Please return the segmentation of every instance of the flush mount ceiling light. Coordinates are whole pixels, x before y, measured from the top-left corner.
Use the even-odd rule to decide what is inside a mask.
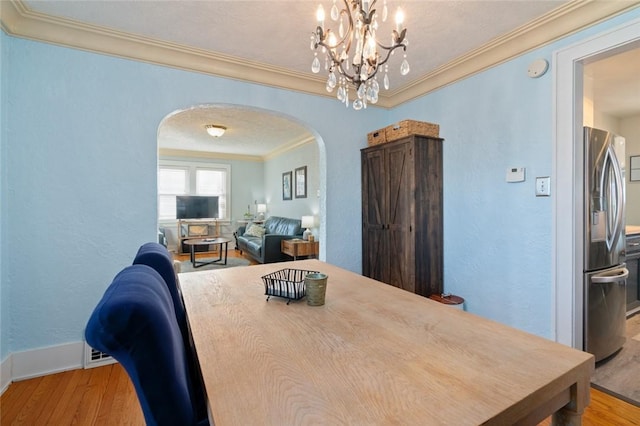
[[[210,125],[205,125],[205,130],[206,128],[207,133],[213,137],[218,137],[222,136],[225,132],[226,131],[226,127],[217,125],[213,125],[209,124]]]
[[[321,4],[317,10],[317,29],[312,33],[310,48],[315,51],[312,66],[312,72],[319,73],[321,65],[318,53],[319,47],[326,56],[324,67],[329,73],[325,89],[330,93],[337,86],[337,98],[349,107],[349,86],[356,88],[356,95],[352,105],[356,111],[366,107],[368,103],[376,104],[378,100],[379,86],[376,73],[384,66],[383,83],[385,90],[389,89],[388,65],[386,63],[395,49],[400,48],[405,52],[408,42],[406,36],[407,29],[402,27],[405,15],[399,7],[396,13],[396,25],[390,35],[391,46],[384,45],[376,35],[378,28],[378,14],[375,8],[376,0],[341,0],[345,7],[340,10],[336,4],[338,0],[333,0],[330,15],[332,20],[340,26],[337,33],[325,27],[324,21],[325,17],[324,10]],[[408,75],[410,68],[405,53],[400,69],[402,75]],[[380,17],[382,22],[387,21],[387,0],[384,1]]]

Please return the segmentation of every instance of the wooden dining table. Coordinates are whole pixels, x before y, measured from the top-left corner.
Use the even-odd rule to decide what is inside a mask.
[[[184,302],[204,380],[212,418],[216,426],[241,425],[534,425],[551,415],[555,424],[580,425],[583,411],[589,402],[589,384],[595,361],[592,355],[405,291],[318,260],[299,261],[178,274]],[[290,302],[276,297],[267,298],[262,276],[284,269],[318,271],[328,275],[325,305],[309,306],[304,299]]]

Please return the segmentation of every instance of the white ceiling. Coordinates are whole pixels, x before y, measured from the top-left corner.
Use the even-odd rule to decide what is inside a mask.
[[[163,61],[146,55],[154,54],[151,46],[191,55],[212,56],[210,73],[256,82],[279,81],[273,85],[324,95],[324,76],[313,75],[310,69],[313,53],[309,48],[309,38],[315,26],[315,10],[321,2],[328,13],[331,0],[214,1],[190,0],[130,0],[126,1],[82,0],[10,0],[16,12],[3,0],[1,11],[4,31],[26,37],[153,62]],[[574,31],[566,22],[571,14],[597,8],[610,8],[582,26],[640,3],[636,1],[619,1],[615,4],[542,0],[423,0],[387,0],[391,19],[397,6],[401,4],[406,16],[405,23],[409,44],[407,55],[412,70],[405,78],[399,74],[400,55],[390,61],[389,72],[392,88],[384,101],[389,106],[438,87],[438,77],[465,62],[473,62],[483,51],[493,48],[510,49],[512,56],[525,51]],[[202,150],[229,153],[251,153],[262,156],[272,153],[282,142],[293,146],[312,136],[300,125],[262,111],[206,107],[177,112],[164,121],[159,131],[160,146],[167,149]],[[622,72],[632,79],[640,74],[640,54],[625,57]],[[222,124],[230,129],[224,137],[213,140],[204,131],[204,124]],[[121,43],[114,48],[106,47],[105,38],[132,41],[143,48],[132,49]],[[594,86],[594,90],[608,93],[610,82],[620,84],[620,78],[615,77]],[[610,59],[604,73],[610,77],[617,75],[618,64]],[[621,102],[615,101],[616,114],[628,114],[631,107],[640,113],[640,105],[630,105],[625,112],[619,109]],[[474,65],[475,72],[499,62],[500,58]],[[540,34],[534,43],[528,41],[537,28],[549,36],[546,41]],[[450,81],[462,78],[470,73],[459,71]],[[378,0],[377,10],[381,9],[384,0]],[[182,62],[174,63],[169,66],[183,67]],[[93,47],[92,39],[101,36]],[[386,26],[382,25],[379,34],[384,33]]]

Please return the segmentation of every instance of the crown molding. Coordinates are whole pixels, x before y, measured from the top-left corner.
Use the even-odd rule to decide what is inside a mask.
[[[237,160],[243,161],[262,162],[275,158],[287,152],[298,148],[307,144],[315,142],[315,137],[310,136],[300,140],[285,144],[262,156],[258,155],[252,155],[225,153],[204,151],[196,151],[175,149],[163,148],[158,148],[159,156],[164,157],[198,158]]]
[[[279,156],[289,151],[299,148],[304,145],[315,142],[315,137],[310,136],[296,142],[290,143],[280,146],[274,150],[263,156],[263,160],[268,160]]]
[[[256,162],[263,162],[265,157],[256,155],[232,154],[215,152],[183,150],[177,149],[159,148],[158,153],[160,157],[196,158],[200,160],[204,158],[207,159],[217,159],[234,160]]]
[[[324,79],[304,76],[285,69],[178,44],[160,41],[68,19],[51,16],[30,10],[21,0],[3,0],[0,15],[2,29],[9,35],[87,51],[243,81],[321,96],[334,97],[326,93]],[[425,76],[388,94],[381,95],[377,107],[391,108],[502,63],[520,55],[636,7],[640,6],[640,1],[610,1],[576,0],[561,6],[537,20],[527,24],[437,69]]]
[[[536,49],[622,13],[640,6],[640,1],[609,1],[575,0],[557,8],[536,20],[528,23],[501,37],[496,38],[480,48],[470,52],[442,66],[421,78],[391,93],[392,106],[396,106],[453,83],[515,58],[525,53]]]

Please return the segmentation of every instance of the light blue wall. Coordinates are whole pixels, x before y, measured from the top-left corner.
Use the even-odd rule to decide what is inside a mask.
[[[156,239],[156,201],[157,127],[168,112],[202,103],[230,103],[275,110],[306,123],[326,145],[326,190],[329,194],[326,244],[334,247],[327,256],[327,261],[360,272],[360,219],[359,196],[359,149],[366,144],[366,133],[383,121],[384,111],[369,110],[367,115],[347,110],[337,101],[88,53],[6,36],[13,79],[5,95],[11,107],[5,117],[13,126],[5,151],[12,168],[7,173],[7,211],[2,217],[6,241],[11,250],[3,252],[5,287],[11,289],[10,353],[80,340],[89,313],[114,275],[131,261],[140,244]]]
[[[4,254],[6,251],[6,240],[4,236],[7,200],[7,184],[5,160],[6,158],[5,151],[7,144],[7,136],[6,91],[8,86],[9,74],[9,68],[7,59],[8,55],[8,48],[5,48],[7,40],[6,34],[0,30],[0,362],[6,358],[10,352],[9,342],[10,332],[10,290],[5,272],[4,263]]]
[[[201,103],[230,103],[274,110],[303,122],[324,142],[320,154],[321,191],[326,193],[326,261],[360,272],[360,149],[366,145],[366,133],[400,119],[412,118],[441,123],[445,149],[445,288],[466,298],[469,310],[543,336],[551,336],[551,200],[533,197],[532,177],[551,174],[552,86],[550,73],[536,80],[526,78],[526,66],[534,57],[550,58],[551,51],[638,16],[637,10],[424,97],[389,112],[378,109],[356,112],[344,108],[337,101],[57,47],[3,36],[2,113],[2,202],[1,215],[2,331],[2,358],[9,353],[81,340],[87,316],[114,275],[131,261],[140,243],[156,239],[156,202],[157,126],[169,112]],[[504,183],[505,168],[516,165],[527,166],[527,182],[518,184]]]
[[[553,149],[553,68],[537,80],[527,77],[527,66],[538,57],[552,62],[553,51],[640,16],[640,9],[620,17],[525,55],[394,109],[391,114],[392,121],[411,118],[440,124],[440,134],[444,140],[444,251],[445,291],[465,297],[468,310],[485,317],[546,337],[552,337],[552,281],[553,209],[551,198],[535,196],[535,176],[551,176]],[[506,183],[506,170],[511,167],[526,167],[526,181],[521,183]]]
[[[420,111],[420,119],[440,124],[441,137],[445,139],[443,147],[444,165],[444,216],[445,290],[465,297],[468,311],[546,336],[550,335],[551,298],[552,224],[551,198],[534,196],[534,176],[551,176],[551,72],[537,79],[527,78],[527,64],[541,54],[537,52],[514,60],[436,92],[394,112],[399,117]],[[511,167],[526,167],[526,181],[521,183],[505,182],[506,170]],[[549,60],[549,53],[542,56]]]
[[[315,140],[295,149],[284,153],[275,158],[268,160],[265,164],[265,191],[268,208],[267,216],[280,216],[300,219],[304,215],[319,215],[319,199],[317,195],[319,188],[319,158],[318,147]],[[295,175],[295,169],[303,166],[307,166],[307,198],[296,198],[294,192],[291,200],[282,200],[282,173],[291,171]],[[292,185],[296,182],[293,176]]]

